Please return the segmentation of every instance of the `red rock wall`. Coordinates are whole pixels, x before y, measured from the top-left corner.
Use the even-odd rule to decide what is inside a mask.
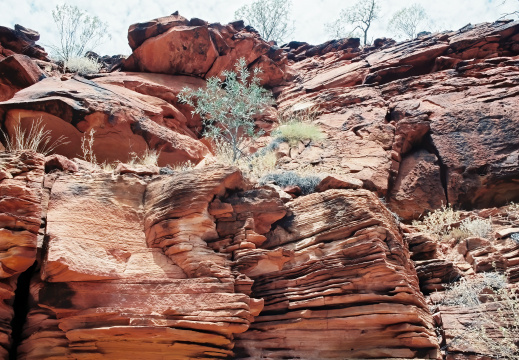
[[[35,262],[38,243],[38,234],[40,227],[42,215],[42,206],[44,167],[44,158],[41,154],[31,153],[10,153],[0,152],[0,290],[0,357],[7,358],[12,345],[11,324],[14,315],[13,308],[18,277]],[[16,320],[23,323],[23,317]],[[25,299],[16,299],[23,303]]]
[[[37,260],[36,272],[30,284],[29,311],[17,350],[19,358],[36,359],[59,358],[130,358],[137,353],[145,359],[296,357],[308,358],[379,357],[436,357],[437,345],[431,329],[432,319],[418,290],[418,281],[397,225],[375,196],[366,190],[330,190],[284,203],[272,188],[250,189],[237,170],[214,168],[160,176],[115,175],[80,171],[74,174],[54,173],[43,179],[43,158],[23,155],[9,157],[9,174],[15,174],[14,179],[2,179],[2,189],[8,188],[12,213],[14,195],[31,199],[26,205],[30,245],[13,247],[24,250],[3,282],[12,289],[6,292],[6,320],[13,316],[12,302],[16,276]],[[45,236],[39,246],[43,258],[36,257],[36,237],[42,213],[45,217]],[[4,326],[4,357],[10,347],[8,321]],[[20,227],[10,225],[6,216],[4,233]]]

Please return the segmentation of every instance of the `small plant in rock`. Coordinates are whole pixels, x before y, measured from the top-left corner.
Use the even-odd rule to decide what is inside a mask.
[[[274,137],[273,143],[278,144],[281,142],[288,142],[290,146],[294,146],[300,141],[320,141],[324,139],[325,135],[318,126],[312,123],[321,113],[315,105],[297,104],[288,109],[279,113],[278,120],[280,126],[271,133]]]
[[[215,151],[218,163],[226,165],[231,165],[236,166],[245,174],[251,178],[258,179],[267,173],[273,172],[276,167],[277,158],[274,152],[265,148],[251,155],[243,156],[233,162],[233,151],[232,147],[229,143],[221,141],[215,141]]]
[[[193,114],[199,114],[203,119],[205,127],[204,135],[217,141],[229,144],[231,149],[231,162],[234,163],[246,154],[247,142],[259,135],[255,130],[254,116],[261,113],[266,106],[273,104],[272,94],[259,85],[259,77],[260,69],[256,68],[251,76],[244,58],[240,58],[236,64],[235,71],[223,71],[222,76],[223,80],[216,77],[209,78],[205,89],[200,88],[195,91],[186,87],[178,94],[179,102],[191,105],[194,109]]]
[[[101,68],[101,64],[95,60],[85,57],[73,57],[65,62],[65,66],[70,72],[74,72],[82,75],[86,75],[90,74],[99,73]]]
[[[449,234],[453,228],[453,224],[460,222],[460,215],[458,212],[454,211],[452,207],[448,206],[442,206],[442,208],[434,211],[424,217],[422,221],[413,221],[413,225],[417,227],[422,231],[441,237],[445,236]]]
[[[492,230],[492,220],[490,219],[474,218],[476,219],[466,219],[461,222],[460,226],[460,230],[464,232],[468,233],[472,236],[483,238],[487,238],[490,234]]]
[[[43,124],[43,120],[41,117],[33,122],[28,130],[23,128],[19,118],[17,125],[13,128],[13,133],[9,135],[0,129],[0,131],[5,140],[5,147],[8,152],[27,150],[41,153],[47,155],[56,150],[59,146],[67,144],[71,142],[66,141],[66,137],[61,136],[52,141],[51,130],[46,130]]]
[[[519,359],[519,294],[517,289],[507,287],[506,279],[504,275],[497,273],[483,273],[480,277],[469,280],[463,279],[447,290],[443,301],[444,305],[472,307],[477,308],[477,315],[472,323],[459,331],[453,342],[468,343],[479,353],[498,359]],[[481,301],[485,289],[486,302]]]
[[[272,133],[275,137],[287,142],[292,146],[296,145],[300,141],[320,141],[325,138],[324,134],[317,125],[311,124],[294,122],[279,127]]]
[[[84,134],[83,134],[81,146],[82,151],[83,155],[83,160],[84,160],[95,166],[97,166],[97,159],[95,154],[93,150],[95,129],[91,129],[90,131]]]
[[[138,154],[134,152],[130,153],[130,157],[131,157],[128,163],[128,164],[133,165],[157,166],[158,166],[158,161],[160,154],[160,152],[153,150],[147,149],[142,155],[138,155]]]
[[[306,195],[314,192],[316,187],[321,181],[321,177],[312,175],[306,176],[298,175],[297,173],[289,171],[282,172],[276,173],[271,173],[264,176],[260,179],[259,184],[264,185],[268,183],[273,183],[281,187],[293,186],[297,186],[300,188],[303,195]]]
[[[441,304],[451,306],[457,306],[470,307],[477,306],[481,303],[479,299],[481,294],[484,289],[499,290],[505,288],[507,284],[506,276],[500,273],[494,272],[490,272],[488,273],[483,273],[478,275],[478,277],[468,279],[466,278],[462,278],[447,288]]]

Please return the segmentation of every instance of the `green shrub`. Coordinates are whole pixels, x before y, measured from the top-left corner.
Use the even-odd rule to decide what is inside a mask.
[[[198,114],[202,117],[205,127],[204,135],[209,137],[218,142],[229,143],[232,152],[231,159],[233,164],[241,157],[246,156],[245,151],[249,139],[254,138],[259,135],[254,131],[255,125],[253,117],[261,113],[267,105],[271,105],[273,101],[271,93],[259,85],[260,80],[258,76],[260,69],[256,68],[251,76],[244,58],[240,58],[236,64],[236,71],[225,71],[221,74],[224,80],[216,77],[209,78],[205,89],[200,88],[195,91],[189,88],[185,88],[178,94],[179,102],[188,104],[194,108],[193,113]]]
[[[324,134],[317,125],[299,122],[293,122],[281,126],[276,129],[273,133],[274,136],[283,140],[284,141],[288,142],[290,146],[294,146],[300,141],[308,140],[311,141],[320,141],[326,138]]]
[[[300,188],[303,195],[306,195],[314,192],[316,187],[321,181],[321,177],[313,175],[306,176],[298,175],[297,173],[289,171],[277,173],[271,173],[264,176],[260,179],[259,184],[264,185],[268,183],[274,183],[281,187],[293,186],[297,186]]]

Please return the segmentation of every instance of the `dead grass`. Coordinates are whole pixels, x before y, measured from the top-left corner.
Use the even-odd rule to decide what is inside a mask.
[[[21,123],[19,118],[18,124],[15,126],[13,134],[9,135],[0,129],[1,132],[6,142],[6,151],[10,152],[17,151],[34,151],[46,155],[50,154],[57,148],[62,145],[65,145],[69,143],[64,136],[60,136],[56,140],[52,141],[51,130],[46,130],[43,124],[43,120],[40,116],[37,120],[33,121],[29,129],[22,129]]]
[[[158,160],[160,155],[159,151],[147,149],[142,155],[138,155],[138,154],[134,152],[130,153],[131,158],[129,162],[127,163],[130,165],[137,165],[154,166],[158,166]]]
[[[451,231],[453,229],[453,225],[460,221],[460,214],[453,209],[452,207],[443,205],[441,209],[438,209],[425,216],[422,221],[413,221],[413,225],[420,229],[421,231],[429,233],[441,238],[448,235]]]

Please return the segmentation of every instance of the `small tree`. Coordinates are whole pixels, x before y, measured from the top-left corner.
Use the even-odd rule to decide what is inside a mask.
[[[236,64],[236,71],[224,71],[221,77],[225,80],[215,77],[209,78],[205,89],[200,88],[196,90],[185,88],[178,94],[179,102],[188,104],[194,108],[193,114],[198,114],[203,118],[205,126],[204,134],[218,142],[222,142],[230,145],[232,156],[232,162],[234,163],[243,156],[246,140],[255,137],[253,116],[262,112],[264,107],[273,103],[273,99],[271,93],[260,86],[258,75],[261,69],[255,68],[252,78],[246,66],[245,58],[240,58]]]
[[[380,7],[378,0],[359,0],[355,5],[349,8],[341,10],[339,17],[335,22],[329,23],[326,26],[328,33],[334,35],[340,35],[340,37],[344,37],[353,36],[357,30],[361,32],[364,39],[364,45],[367,45],[367,34],[372,25],[373,21],[379,17]],[[351,31],[347,31],[344,25],[345,23],[350,24]]]
[[[239,20],[243,19],[250,25],[256,29],[265,40],[269,41],[273,40],[280,44],[294,33],[294,23],[291,19],[291,10],[292,4],[291,0],[258,0],[252,2],[252,4],[243,6],[235,12],[235,18]]]
[[[400,10],[395,13],[389,23],[389,28],[393,31],[396,36],[401,36],[406,37],[409,39],[414,39],[419,31],[426,30],[422,28],[429,25],[429,18],[425,10],[421,5],[414,4]]]
[[[50,45],[51,49],[60,60],[67,61],[71,58],[76,57],[82,57],[87,51],[91,51],[105,39],[111,37],[108,31],[108,24],[102,21],[96,16],[91,16],[77,7],[65,4],[57,5],[52,12],[53,19],[58,30],[59,40],[59,45]]]

